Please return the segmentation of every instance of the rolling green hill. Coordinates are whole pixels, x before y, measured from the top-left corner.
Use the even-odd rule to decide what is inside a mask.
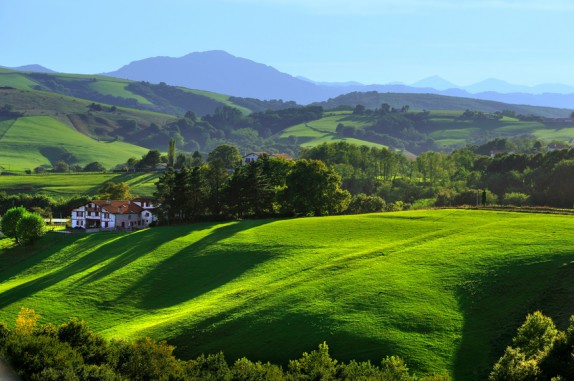
[[[439,149],[452,149],[472,142],[480,144],[498,137],[504,137],[531,136],[549,142],[553,140],[570,141],[574,138],[574,122],[554,123],[539,121],[525,121],[510,117],[503,117],[499,120],[474,120],[462,118],[463,111],[449,110],[432,110],[429,116],[428,122],[421,131],[427,134],[436,144]],[[287,142],[295,137],[302,147],[311,147],[325,142],[344,141],[361,145],[378,146],[383,145],[368,141],[368,136],[362,137],[358,134],[356,138],[343,136],[335,130],[339,124],[349,127],[353,127],[358,131],[366,129],[377,123],[376,114],[355,115],[350,111],[330,111],[325,113],[323,118],[306,123],[302,123],[288,128],[277,134],[280,141]],[[396,134],[400,136],[399,127]]]
[[[544,117],[555,118],[562,118],[569,117],[573,110],[538,106],[520,105],[461,97],[448,96],[432,94],[398,93],[380,93],[373,91],[368,92],[354,92],[336,97],[324,102],[315,103],[327,109],[333,109],[342,106],[349,106],[353,107],[360,104],[370,109],[374,109],[380,107],[382,103],[387,103],[392,107],[399,108],[405,105],[409,105],[411,109],[424,110],[455,110],[459,111],[470,110],[485,112],[493,112],[507,110],[511,110],[519,114],[532,114]]]
[[[164,85],[157,85],[98,75],[63,74],[59,73],[40,73],[24,72],[2,69],[0,73],[0,87],[10,87],[22,90],[37,90],[75,97],[122,107],[128,107],[137,109],[182,116],[188,111],[192,111],[200,116],[214,112],[217,107],[226,106],[234,107],[248,115],[252,110],[233,101],[233,99],[244,100],[240,98],[236,98],[207,91],[189,89]],[[268,106],[270,108],[283,107],[272,102],[251,100],[256,102],[252,107]]]
[[[13,176],[0,176],[0,190],[8,193],[43,194],[51,196],[95,195],[105,182],[110,181],[117,183],[124,182],[130,185],[132,194],[140,196],[152,196],[157,189],[155,183],[160,175],[157,171],[150,173],[126,173],[122,174],[112,173],[73,173],[67,174],[53,173]]]
[[[423,372],[447,370],[458,380],[481,380],[501,353],[528,312],[539,309],[563,326],[574,309],[569,301],[574,293],[574,220],[568,216],[461,210],[436,210],[350,216],[194,224],[186,226],[154,228],[128,234],[106,233],[87,235],[67,235],[51,234],[31,248],[5,249],[0,256],[0,318],[12,322],[21,306],[33,308],[43,316],[42,322],[63,322],[71,316],[80,317],[105,336],[135,338],[147,335],[170,340],[182,357],[223,350],[230,361],[245,355],[250,359],[282,362],[327,341],[334,357],[345,361],[352,358],[379,361],[384,355],[403,355],[412,370]]]
[[[53,166],[64,157],[70,157],[69,162],[73,164],[85,165],[94,161],[102,163],[106,168],[110,168],[118,164],[126,162],[130,157],[140,157],[148,151],[144,148],[121,142],[106,142],[94,140],[79,132],[71,126],[64,124],[50,116],[32,116],[30,117],[11,118],[0,121],[0,166],[9,171],[14,170],[33,169],[39,166]]]

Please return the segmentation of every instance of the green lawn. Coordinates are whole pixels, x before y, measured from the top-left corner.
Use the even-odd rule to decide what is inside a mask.
[[[563,325],[574,309],[570,301],[574,292],[574,220],[569,216],[465,210],[436,210],[350,216],[194,224],[186,226],[155,228],[129,234],[106,233],[87,235],[49,235],[34,247],[6,250],[0,256],[0,318],[12,322],[21,306],[33,308],[43,316],[42,322],[61,323],[73,315],[87,320],[93,328],[109,337],[137,338],[148,335],[178,345],[177,353],[183,358],[223,350],[231,361],[244,355],[254,360],[286,361],[314,348],[326,340],[335,359],[370,359],[378,363],[383,355],[401,355],[416,373],[447,370],[458,380],[482,380],[529,311],[540,309]]]
[[[18,117],[8,129],[9,120],[0,121],[0,132],[5,131],[0,137],[0,166],[9,170],[18,170],[31,169],[43,165],[49,166],[55,164],[64,153],[71,153],[76,159],[77,164],[84,165],[94,161],[100,161],[107,169],[126,161],[131,157],[140,157],[148,151],[144,148],[121,142],[101,142],[94,140],[49,116]]]

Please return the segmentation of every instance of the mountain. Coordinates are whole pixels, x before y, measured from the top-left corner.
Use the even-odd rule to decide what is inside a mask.
[[[269,66],[243,58],[236,57],[224,51],[207,51],[192,53],[179,58],[167,57],[155,57],[133,62],[113,72],[106,73],[103,75],[137,81],[146,81],[154,83],[164,82],[170,85],[181,86],[193,89],[199,89],[241,97],[257,98],[266,100],[273,99],[294,100],[301,103],[307,103],[327,98],[338,93],[338,89],[325,86],[320,86],[281,72]]]
[[[115,71],[103,75],[132,80],[166,84],[226,94],[237,97],[257,98],[263,100],[280,99],[305,104],[322,101],[352,92],[363,92],[432,94],[498,101],[505,103],[564,108],[572,108],[574,104],[569,94],[574,94],[574,87],[560,84],[545,84],[533,87],[514,85],[498,79],[488,79],[466,87],[460,87],[438,76],[432,76],[416,82],[409,86],[399,83],[365,85],[357,82],[319,82],[303,77],[295,77],[279,71],[273,67],[235,56],[223,51],[194,52],[180,58],[166,57],[155,57],[132,62]]]
[[[411,87],[424,88],[429,88],[437,90],[445,90],[454,88],[458,88],[458,86],[438,76],[432,76],[419,81],[412,84]]]
[[[10,67],[0,66],[0,67],[8,69],[27,72],[48,73],[56,73],[56,72],[43,66],[36,64],[29,64],[31,65],[27,65],[16,67]]]

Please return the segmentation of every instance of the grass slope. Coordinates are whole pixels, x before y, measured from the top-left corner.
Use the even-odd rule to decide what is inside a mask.
[[[344,141],[354,144],[378,147],[385,147],[383,145],[353,138],[345,138],[336,133],[336,128],[339,123],[349,126],[359,128],[368,126],[374,122],[373,116],[358,116],[354,115],[350,112],[327,112],[323,118],[311,122],[298,124],[281,131],[277,136],[285,142],[288,142],[291,136],[296,137],[299,144],[303,147],[311,147],[326,142],[328,143],[340,141]]]
[[[33,308],[43,315],[43,321],[61,322],[74,315],[89,321],[92,327],[109,337],[152,337],[170,339],[182,357],[223,350],[230,360],[245,355],[252,359],[284,361],[327,341],[334,357],[379,360],[384,355],[399,354],[418,372],[449,370],[457,380],[482,380],[528,312],[539,308],[563,325],[574,309],[569,302],[574,294],[574,220],[568,216],[460,210],[438,210],[335,217],[212,223],[150,229],[128,234],[107,233],[88,235],[49,235],[32,249],[18,248],[0,253],[0,319],[13,320],[21,306]]]
[[[533,114],[546,117],[555,118],[564,118],[569,117],[572,110],[538,106],[523,105],[519,105],[500,102],[461,97],[439,95],[433,94],[401,93],[380,93],[372,91],[368,92],[355,92],[338,96],[323,102],[315,103],[327,109],[331,109],[341,106],[355,106],[359,104],[371,109],[379,108],[381,104],[386,103],[395,108],[400,108],[405,105],[409,105],[411,109],[426,110],[454,110],[463,111],[467,109],[476,111],[489,112],[493,112],[507,110],[512,110],[519,114]]]
[[[505,117],[499,120],[481,120],[459,119],[464,111],[448,110],[432,110],[430,114],[430,123],[425,131],[436,143],[441,148],[452,148],[459,147],[471,142],[483,143],[496,137],[511,137],[523,135],[530,135],[548,142],[553,140],[570,141],[574,140],[574,124],[545,124],[541,122],[529,121],[521,121],[515,118]],[[297,142],[303,147],[310,147],[326,142],[331,142],[343,140],[354,144],[373,146],[380,146],[382,145],[354,138],[345,138],[336,133],[336,128],[339,123],[349,127],[363,128],[374,124],[376,120],[373,115],[354,115],[349,111],[340,111],[336,112],[329,112],[321,119],[292,126],[280,132],[278,136],[283,142],[287,142],[291,136],[297,137]]]
[[[125,182],[130,186],[132,194],[142,196],[151,196],[156,190],[155,182],[158,180],[159,173],[155,172],[153,173],[129,173],[125,174],[109,173],[94,173],[46,174],[14,176],[0,176],[0,191],[5,191],[9,193],[26,193],[35,194],[40,193],[55,196],[66,196],[84,194],[95,195],[106,181],[121,182]]]
[[[38,166],[45,165],[50,166],[59,161],[63,154],[70,153],[75,159],[74,164],[84,165],[94,161],[101,162],[105,167],[110,168],[120,163],[126,162],[130,157],[140,157],[148,151],[144,148],[121,142],[99,142],[90,138],[71,127],[49,116],[32,116],[19,118],[0,122],[0,166],[9,170],[15,170],[32,169]]]

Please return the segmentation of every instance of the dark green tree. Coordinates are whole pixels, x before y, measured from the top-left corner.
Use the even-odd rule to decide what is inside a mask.
[[[86,165],[83,169],[84,172],[103,172],[105,171],[105,167],[100,163],[96,161],[97,162],[92,162]]]
[[[348,191],[340,190],[341,178],[332,168],[326,166],[322,161],[301,159],[297,161],[289,173],[286,178],[286,187],[281,194],[280,199],[286,212],[296,214],[321,216],[321,215],[341,213],[346,210],[351,197]]]
[[[17,228],[18,223],[28,212],[23,206],[10,208],[2,217],[1,221],[1,230],[6,237],[13,238],[19,243],[19,238]]]
[[[45,221],[39,214],[35,213],[27,213],[19,220],[16,226],[16,232],[19,242],[22,242],[32,244],[37,240],[42,237],[45,233]]]
[[[176,143],[175,141],[172,137],[169,142],[168,151],[168,163],[167,161],[168,166],[173,167],[175,166],[176,158]]]

